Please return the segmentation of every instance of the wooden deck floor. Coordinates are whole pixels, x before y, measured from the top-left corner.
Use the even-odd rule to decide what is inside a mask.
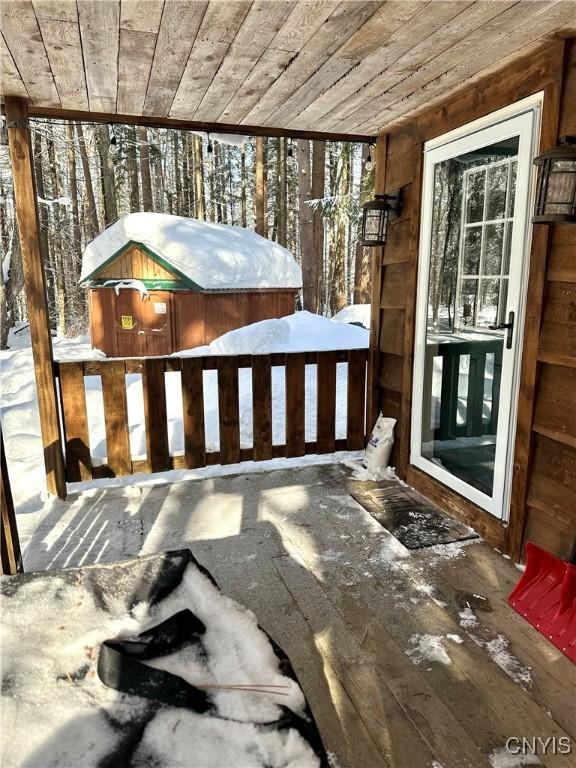
[[[574,666],[507,606],[506,597],[521,574],[511,563],[483,542],[408,552],[347,494],[352,484],[345,469],[335,465],[139,488],[86,492],[70,502],[56,502],[41,518],[23,520],[23,539],[29,546],[25,560],[27,569],[72,565],[188,546],[211,571],[224,591],[253,610],[261,624],[289,655],[310,703],[326,746],[341,768],[373,768],[381,766],[412,768],[533,765],[503,754],[509,737],[572,737],[576,753],[576,722],[574,702]],[[574,755],[540,755],[541,765],[573,767]]]

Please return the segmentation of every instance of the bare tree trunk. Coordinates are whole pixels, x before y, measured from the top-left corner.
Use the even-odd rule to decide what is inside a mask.
[[[136,212],[140,210],[140,196],[138,172],[138,163],[136,142],[137,140],[135,127],[129,128],[128,143],[127,166],[130,193],[129,197],[130,205],[130,212]]]
[[[136,130],[139,144],[141,185],[142,189],[142,207],[144,211],[153,211],[152,191],[149,148],[147,130],[145,126],[137,126]]]
[[[73,333],[80,330],[79,323],[83,318],[86,310],[84,289],[78,286],[81,270],[82,250],[78,196],[78,187],[76,163],[76,154],[73,125],[69,122],[66,126],[67,146],[67,160],[71,202],[72,246],[71,252],[72,258],[72,267],[70,275],[70,295],[73,305],[73,312],[68,313],[68,323],[67,332]]]
[[[182,162],[182,215],[189,217],[193,208],[192,204],[190,178],[191,167],[190,146],[190,137],[188,133],[183,133]]]
[[[172,131],[173,143],[173,158],[175,182],[175,191],[174,212],[178,215],[182,215],[182,184],[180,166],[180,148],[179,135],[178,131]]]
[[[354,285],[354,303],[358,304],[369,303],[371,291],[370,280],[370,251],[363,246],[357,243],[356,248]],[[366,164],[370,149],[369,144],[362,144],[362,156],[360,185],[361,193],[360,198],[362,203],[362,194],[366,173]]]
[[[100,167],[104,208],[105,226],[108,226],[118,219],[114,172],[114,168],[109,149],[110,142],[108,129],[108,125],[100,125],[97,129],[97,147],[100,160]]]
[[[194,135],[193,140],[194,168],[194,181],[195,203],[195,215],[197,219],[202,220],[206,219],[205,193],[202,154],[202,138]]]
[[[330,308],[333,315],[346,306],[347,301],[346,282],[346,244],[347,222],[346,206],[350,189],[349,162],[350,144],[344,141],[341,145],[339,156],[334,155],[334,162],[338,171],[335,188],[336,193],[341,201],[336,217],[334,231],[333,274],[330,296]]]
[[[286,162],[287,158],[286,149],[286,138],[280,137],[277,141],[278,184],[278,241],[284,248],[287,244],[287,183]]]
[[[63,249],[60,203],[52,202],[51,207],[53,222],[52,240],[54,248],[53,266],[55,275],[56,295],[57,328],[60,334],[65,335],[67,330],[66,313],[66,304],[67,300],[66,289],[66,267]],[[56,201],[60,196],[60,189],[58,177],[57,164],[53,139],[49,138],[47,142],[50,173],[52,201]]]
[[[247,181],[246,156],[245,146],[241,146],[241,153],[241,226],[247,229],[247,189],[246,191]]]
[[[85,210],[87,222],[87,235],[90,240],[94,239],[97,235],[100,229],[90,169],[85,140],[81,124],[77,123],[76,128],[84,179],[84,183],[86,195],[85,197],[86,201]]]
[[[34,135],[34,166],[36,182],[37,194],[39,198],[46,199],[46,195],[42,163],[42,136],[37,131]],[[40,246],[45,266],[49,264],[50,257],[48,239],[49,218],[47,205],[40,204],[38,207],[39,211],[40,235]]]
[[[311,171],[310,142],[306,140],[299,140],[297,145],[298,151],[299,206],[300,236],[300,249],[303,277],[303,309],[313,312],[317,312],[317,296],[318,290],[313,251],[314,246],[313,239],[314,234],[313,209],[308,203],[312,198],[312,175]]]
[[[265,154],[265,137],[256,137],[256,144],[255,169],[255,229],[257,233],[265,237],[267,236],[266,215],[266,189],[265,166],[266,161]]]
[[[324,223],[320,204],[316,206],[312,214],[312,245],[310,257],[309,288],[309,311],[318,313],[320,309],[320,282],[323,259],[324,245]],[[324,197],[325,179],[325,142],[315,141],[312,144],[312,166],[311,199],[320,200]]]

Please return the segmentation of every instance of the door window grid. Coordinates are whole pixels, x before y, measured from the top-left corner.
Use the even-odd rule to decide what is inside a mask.
[[[514,214],[514,204],[513,193],[515,189],[515,179],[517,156],[501,160],[467,169],[463,175],[461,231],[459,250],[455,316],[455,331],[470,326],[474,327],[477,323],[478,310],[482,302],[482,289],[489,289],[489,281],[499,281],[497,314],[494,318],[495,323],[503,322],[505,317],[511,240]],[[506,193],[504,207],[504,215],[496,218],[488,217],[491,201],[489,180],[491,171],[500,167],[506,168]],[[485,272],[487,243],[489,239],[486,233],[489,227],[502,227],[502,240],[499,256],[500,269],[497,274]],[[473,174],[484,174],[482,218],[475,221],[468,221],[473,204],[469,196],[471,186],[470,181]],[[480,230],[480,249],[476,274],[465,271],[467,233]],[[472,315],[464,314],[466,310],[465,303],[462,299],[463,280],[476,282]]]

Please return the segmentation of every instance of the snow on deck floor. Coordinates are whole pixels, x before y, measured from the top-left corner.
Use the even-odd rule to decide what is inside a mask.
[[[260,623],[290,656],[328,749],[335,753],[339,764],[357,768],[386,764],[402,768],[430,768],[434,760],[447,768],[487,768],[492,751],[502,749],[509,734],[521,733],[524,710],[535,728],[558,733],[557,721],[567,720],[569,698],[561,692],[562,680],[568,681],[570,664],[533,631],[506,605],[506,595],[518,574],[511,564],[482,542],[474,541],[408,551],[351,498],[349,473],[341,464],[223,477],[161,485],[87,489],[63,502],[52,499],[43,511],[21,517],[26,569],[41,569],[112,561],[141,554],[187,547],[213,573],[224,592],[255,612]],[[461,624],[461,613],[469,606],[476,616],[473,626]],[[395,697],[419,716],[409,720],[399,711]],[[507,665],[494,653],[496,642],[501,650],[506,640]],[[518,670],[530,670],[531,678],[517,675]],[[549,686],[547,677],[554,674],[560,679]],[[426,737],[431,731],[438,735],[431,743]]]
[[[10,336],[10,349],[0,352],[1,393],[0,406],[4,439],[14,500],[18,514],[40,509],[45,500],[45,483],[39,422],[29,334],[24,330]],[[364,348],[368,347],[368,332],[361,328],[345,325],[305,311],[287,317],[259,322],[225,334],[209,345],[177,353],[181,355],[248,354],[318,350]],[[91,452],[95,464],[104,463],[106,456],[103,400],[100,377],[90,375],[85,381]],[[134,459],[145,458],[146,450],[142,379],[140,373],[126,376],[131,455]],[[172,454],[182,453],[184,448],[182,412],[181,380],[179,373],[165,373],[166,385],[169,446]],[[204,391],[206,446],[208,451],[218,451],[219,445],[217,371],[204,371]],[[272,371],[272,420],[274,445],[285,443],[285,380],[283,367],[275,366]],[[250,369],[240,369],[239,374],[240,422],[241,447],[252,446],[252,383]],[[59,360],[103,359],[103,354],[91,348],[88,336],[74,339],[54,339],[54,357]],[[347,391],[347,365],[341,362],[337,367],[336,410],[336,439],[346,437]],[[316,440],[316,366],[310,365],[306,367],[306,441]],[[302,463],[325,462],[322,457],[306,457]],[[242,471],[259,470],[259,463],[241,466]],[[281,459],[266,468],[283,465],[285,460]],[[140,474],[135,482],[144,482],[149,478]]]

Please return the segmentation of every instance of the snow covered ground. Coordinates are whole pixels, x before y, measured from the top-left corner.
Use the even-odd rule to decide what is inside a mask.
[[[44,473],[30,340],[27,329],[10,336],[10,348],[0,353],[1,390],[0,409],[6,451],[14,498],[19,513],[36,511],[43,505],[44,487]],[[186,355],[240,354],[359,348],[368,347],[368,332],[362,328],[337,322],[306,312],[300,312],[285,318],[263,321],[228,333],[206,346],[177,354]],[[103,402],[100,379],[94,376],[85,379],[91,451],[96,463],[106,458]],[[146,452],[142,383],[140,373],[126,376],[131,451],[133,458],[144,457]],[[171,453],[183,452],[182,400],[179,373],[166,373],[169,443]],[[206,441],[207,451],[214,451],[219,449],[217,380],[217,371],[204,371],[204,386]],[[282,367],[274,367],[272,373],[273,443],[281,445],[285,440],[285,408],[284,371]],[[242,369],[239,376],[241,446],[252,446],[252,408],[251,373],[249,369]],[[74,339],[54,339],[54,355],[57,360],[84,360],[104,357],[99,351],[91,349],[88,336]],[[313,441],[316,437],[316,366],[306,366],[306,440]],[[337,364],[336,438],[343,438],[346,433],[347,377],[346,364]],[[147,476],[139,476],[130,483],[146,481]],[[221,473],[220,467],[209,467],[208,471]],[[267,470],[276,465],[272,462],[265,462]],[[315,461],[314,457],[306,457],[305,461]],[[275,460],[284,466],[287,460]],[[261,464],[250,464],[256,469]]]

